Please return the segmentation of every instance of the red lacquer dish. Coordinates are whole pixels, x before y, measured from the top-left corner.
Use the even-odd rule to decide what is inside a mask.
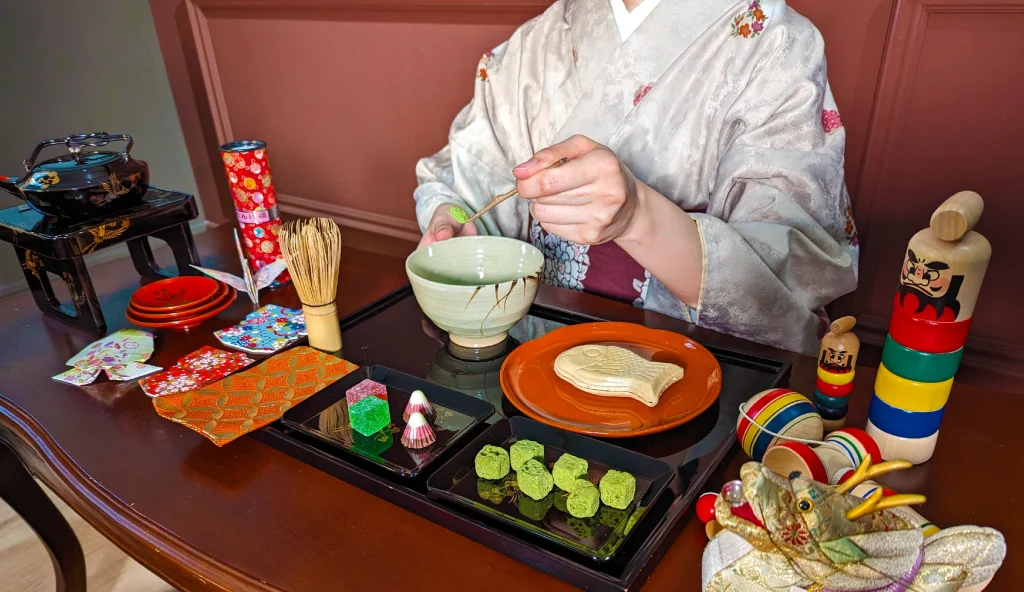
[[[712,354],[698,343],[680,334],[629,323],[604,322],[583,324],[561,328],[518,347],[506,358],[501,370],[500,381],[505,394],[516,408],[534,420],[569,431],[603,437],[634,437],[666,431],[692,420],[716,401],[721,389],[721,367]],[[684,369],[684,376],[665,391],[655,407],[649,407],[632,398],[599,396],[584,392],[558,376],[554,369],[555,358],[565,350],[584,344],[615,345],[629,349],[651,361],[675,363]]]

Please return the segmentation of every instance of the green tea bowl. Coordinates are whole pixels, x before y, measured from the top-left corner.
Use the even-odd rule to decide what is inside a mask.
[[[544,263],[543,254],[534,246],[515,239],[493,236],[471,236],[451,239],[420,247],[406,259],[406,271],[416,299],[423,312],[439,327],[448,332],[451,343],[467,348],[484,348],[503,342],[509,329],[525,316],[536,296]]]

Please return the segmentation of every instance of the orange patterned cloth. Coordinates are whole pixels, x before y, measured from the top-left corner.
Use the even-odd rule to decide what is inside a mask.
[[[205,436],[218,446],[222,446],[243,435],[267,425],[281,417],[285,411],[358,368],[352,363],[305,346],[299,346],[271,357],[255,367],[194,390],[155,398],[153,403],[158,415],[183,425]]]

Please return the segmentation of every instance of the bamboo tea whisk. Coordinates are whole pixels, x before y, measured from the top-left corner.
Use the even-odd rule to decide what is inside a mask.
[[[333,220],[326,218],[313,218],[286,222],[282,226],[280,238],[281,250],[301,302],[310,346],[323,351],[332,352],[341,350],[342,342],[336,302],[342,243],[340,229]]]

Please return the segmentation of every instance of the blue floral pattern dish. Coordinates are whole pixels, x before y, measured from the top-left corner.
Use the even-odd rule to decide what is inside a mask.
[[[301,310],[288,309],[273,304],[269,304],[247,315],[245,319],[236,325],[214,332],[215,336],[226,346],[254,353],[273,353],[306,336],[306,328],[303,314]]]

